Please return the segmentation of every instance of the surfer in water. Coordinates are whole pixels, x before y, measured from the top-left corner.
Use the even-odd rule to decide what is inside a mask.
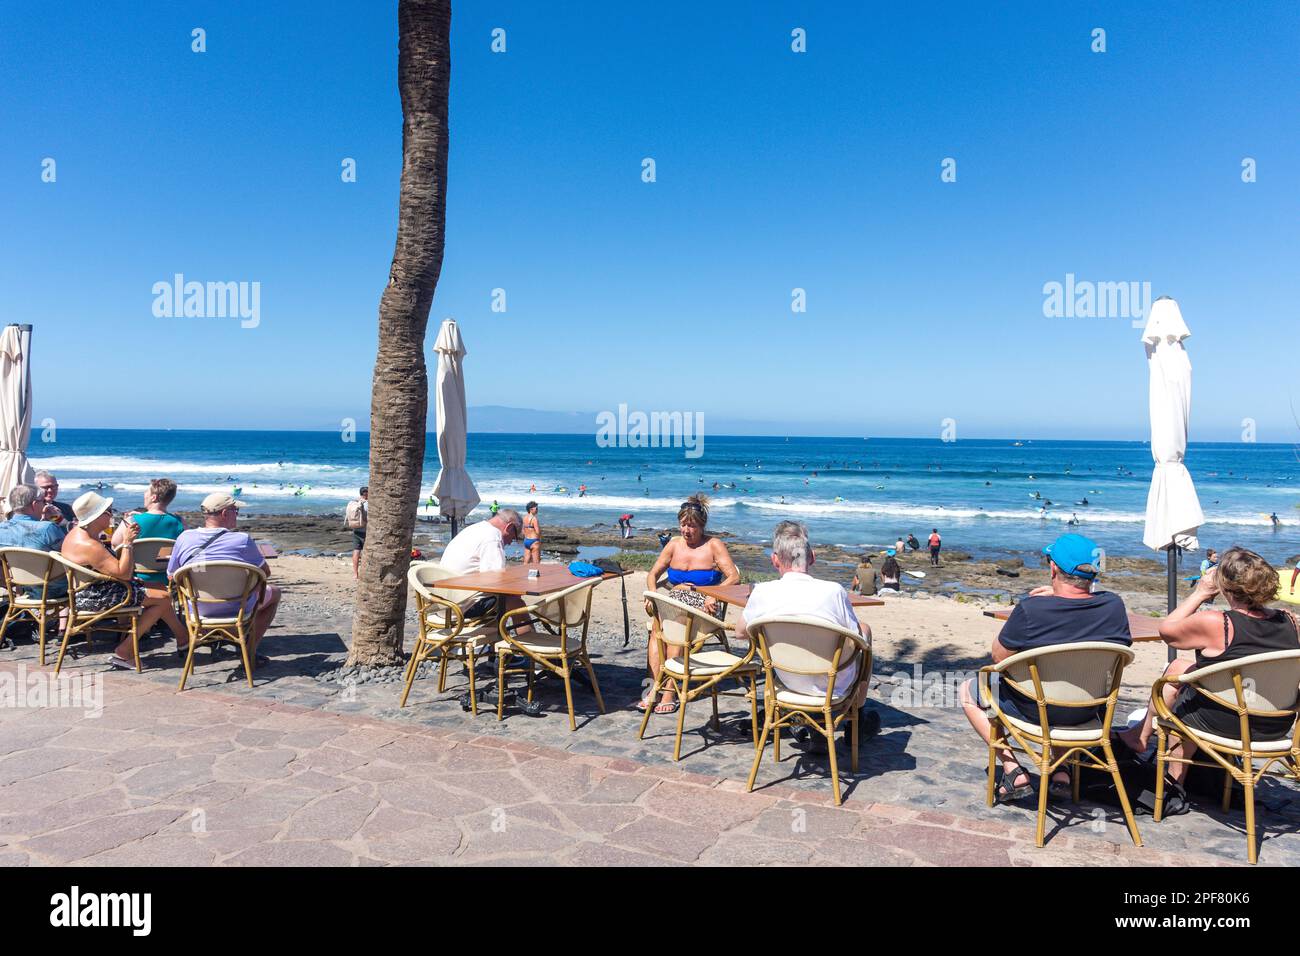
[[[1276,530],[1280,525],[1280,520],[1276,512],[1270,513],[1269,520],[1271,521],[1272,527]]]

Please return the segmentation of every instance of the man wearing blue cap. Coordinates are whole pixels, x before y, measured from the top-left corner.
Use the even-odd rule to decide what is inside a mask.
[[[1128,647],[1132,643],[1126,608],[1117,594],[1092,589],[1100,568],[1101,549],[1089,538],[1076,534],[1065,534],[1043,549],[1051,576],[1051,584],[1035,589],[1015,607],[992,645],[992,659],[995,664],[1021,651],[1062,644],[1091,641],[1111,641]],[[1008,749],[999,753],[1003,773],[996,792],[1003,803],[1029,795],[1033,789],[1031,776]],[[990,724],[976,679],[963,684],[961,698],[967,718],[987,744],[990,738]],[[1037,724],[1040,718],[1033,700],[1007,687],[994,686],[1000,708],[1009,715]],[[1081,724],[1100,716],[1100,709],[1048,707],[1048,720],[1055,725]],[[1070,793],[1069,770],[1062,768],[1054,774],[1048,790],[1053,796]]]

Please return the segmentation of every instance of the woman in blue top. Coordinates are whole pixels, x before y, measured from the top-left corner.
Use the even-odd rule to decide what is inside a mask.
[[[139,538],[162,538],[175,540],[185,528],[180,519],[166,511],[167,506],[173,501],[177,492],[177,484],[168,478],[153,479],[144,496],[145,511],[132,514],[132,520],[140,526]],[[167,581],[165,572],[160,570],[156,572],[141,572],[135,576],[147,585],[165,588]],[[114,548],[120,547],[125,533],[125,522],[119,524],[113,535],[112,542]]]
[[[658,589],[658,577],[666,571],[668,588],[673,598],[712,615],[717,611],[717,600],[699,593],[697,587],[740,583],[740,575],[723,541],[706,533],[708,514],[706,496],[697,493],[683,503],[678,514],[680,536],[670,539],[648,574],[648,586],[650,590]],[[652,635],[648,652],[649,667],[653,677],[657,678],[662,662],[659,657],[657,636]],[[655,713],[671,713],[678,707],[673,693],[665,688],[662,698],[655,707]],[[637,706],[643,710],[650,705],[650,687]],[[676,649],[669,647],[669,656],[676,656]],[[647,614],[654,614],[647,600]]]

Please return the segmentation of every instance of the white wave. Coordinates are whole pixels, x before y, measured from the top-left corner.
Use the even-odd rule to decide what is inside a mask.
[[[254,486],[248,483],[236,485],[229,483],[214,484],[210,483],[193,484],[185,483],[180,486],[180,498],[184,499],[219,492],[230,493],[238,486],[240,499],[252,503],[268,498],[281,499],[298,497],[303,500],[324,499],[350,500],[356,497],[356,486],[311,486],[305,489],[303,495],[297,496],[295,487],[287,485],[283,488],[266,485]],[[147,483],[113,482],[107,484],[115,494],[129,495],[134,494],[142,495],[149,487]]]
[[[169,477],[190,474],[225,474],[238,476],[255,473],[334,473],[343,472],[364,473],[365,467],[288,462],[226,463],[203,463],[135,458],[130,457],[86,455],[82,456],[57,456],[32,460],[33,467],[52,471],[69,480],[96,480],[111,475],[147,474],[153,476],[165,475]]]

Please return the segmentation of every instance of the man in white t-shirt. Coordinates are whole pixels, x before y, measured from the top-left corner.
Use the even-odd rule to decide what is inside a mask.
[[[516,540],[522,530],[522,520],[516,510],[502,508],[488,520],[471,524],[462,530],[448,543],[438,561],[442,567],[457,574],[493,571],[503,569],[506,563],[504,548]],[[473,592],[460,604],[467,617],[481,617],[514,609],[523,606],[523,600],[516,596],[504,596]],[[526,629],[521,625],[517,631]]]
[[[771,559],[773,566],[782,575],[778,580],[755,584],[734,631],[740,641],[748,641],[748,624],[760,618],[776,615],[793,615],[814,617],[859,633],[870,641],[870,628],[857,620],[848,594],[839,583],[812,578],[806,571],[815,561],[804,525],[783,520],[774,531]],[[836,677],[836,695],[853,693],[854,706],[862,707],[869,688],[869,674],[860,674],[856,662]],[[792,674],[778,670],[782,683],[795,692],[813,695],[826,694],[826,679],[815,676]],[[863,716],[868,735],[879,727],[878,716],[864,710]],[[821,735],[813,734],[814,741]]]

